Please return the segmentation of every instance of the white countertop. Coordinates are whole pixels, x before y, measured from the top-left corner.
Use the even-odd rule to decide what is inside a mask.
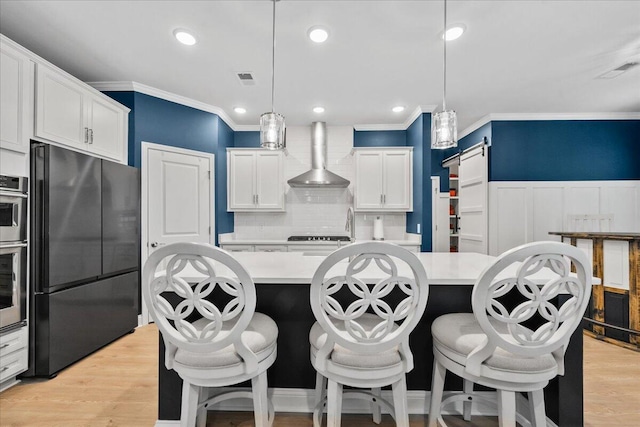
[[[233,255],[245,268],[256,284],[310,284],[313,275],[325,256],[306,255],[302,252],[238,252]],[[476,253],[425,253],[416,254],[421,261],[425,268],[430,285],[473,285],[484,269],[492,263],[495,257]],[[370,279],[375,281],[388,276],[373,265],[358,276],[365,280]],[[188,265],[181,276],[190,281],[196,282],[203,277]],[[530,278],[542,284],[552,277],[550,272],[543,270]],[[399,274],[409,275],[402,268],[400,263],[399,268]],[[226,271],[222,270],[217,273],[224,276]],[[594,283],[600,283],[599,279],[594,278]]]

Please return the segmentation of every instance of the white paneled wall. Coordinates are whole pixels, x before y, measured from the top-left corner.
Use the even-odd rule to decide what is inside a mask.
[[[313,234],[318,235],[345,235],[346,214],[348,207],[353,205],[354,160],[351,151],[353,147],[353,126],[327,126],[328,152],[328,169],[333,172],[351,181],[351,185],[345,189],[327,188],[307,189],[286,187],[286,209],[283,213],[236,212],[234,216],[234,231],[236,239],[285,239],[291,235]],[[311,159],[310,126],[287,127],[287,154],[284,159],[284,175],[286,181],[310,169]],[[405,239],[406,214],[402,213],[387,214],[383,215],[385,239]],[[356,239],[370,239],[372,235],[374,214],[356,214]]]
[[[549,182],[500,182],[494,181],[489,183],[489,254],[497,255],[515,246],[529,242],[543,240],[560,240],[559,236],[549,236],[549,231],[570,231],[574,225],[570,223],[570,217],[577,215],[605,215],[611,217],[609,232],[640,232],[640,181],[571,181]],[[583,229],[579,231],[601,231],[594,229]]]

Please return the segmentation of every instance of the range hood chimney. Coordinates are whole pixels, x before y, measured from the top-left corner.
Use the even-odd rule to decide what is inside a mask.
[[[311,126],[311,170],[308,171],[289,180],[288,183],[291,187],[298,188],[346,188],[351,182],[327,170],[327,135],[325,122],[313,122]]]

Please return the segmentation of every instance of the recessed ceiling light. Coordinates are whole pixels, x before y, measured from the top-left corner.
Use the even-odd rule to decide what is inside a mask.
[[[325,108],[321,106],[317,106],[313,108],[313,112],[319,114],[324,112],[325,110]]]
[[[328,38],[328,30],[323,27],[317,26],[313,26],[315,27],[311,27],[308,31],[308,35],[310,39],[316,43],[321,43],[325,42]]]
[[[392,111],[396,113],[397,113],[401,112],[405,110],[405,107],[403,106],[396,106],[392,108]]]
[[[246,113],[246,109],[242,107],[234,107],[234,111],[239,114],[243,114]]]
[[[190,33],[187,30],[183,29],[176,29],[173,33],[177,40],[186,45],[190,46],[196,44],[196,38]]]
[[[449,27],[445,33],[444,37],[445,37],[447,41],[450,41],[455,40],[461,36],[467,28],[462,24],[456,24],[454,25]]]

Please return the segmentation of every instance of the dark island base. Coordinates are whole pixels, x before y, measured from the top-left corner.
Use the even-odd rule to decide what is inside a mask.
[[[257,310],[272,317],[279,327],[278,348],[278,358],[268,372],[269,387],[314,389],[315,385],[315,371],[310,363],[308,334],[314,320],[309,301],[309,285],[271,285],[259,284],[257,288]],[[459,312],[471,312],[471,298],[472,286],[464,285],[437,286],[430,286],[428,304],[424,316],[410,337],[410,345],[414,356],[415,368],[407,377],[408,390],[430,390],[433,358],[430,328],[434,319],[446,313]],[[583,359],[582,355],[583,341],[582,332],[579,327],[572,338],[565,357],[565,375],[552,380],[545,390],[546,415],[559,426],[583,426]],[[159,358],[159,420],[176,420],[180,419],[181,389],[182,381],[174,371],[168,371],[164,365],[164,344],[160,339]],[[445,390],[462,390],[462,382],[458,377],[448,374]]]

